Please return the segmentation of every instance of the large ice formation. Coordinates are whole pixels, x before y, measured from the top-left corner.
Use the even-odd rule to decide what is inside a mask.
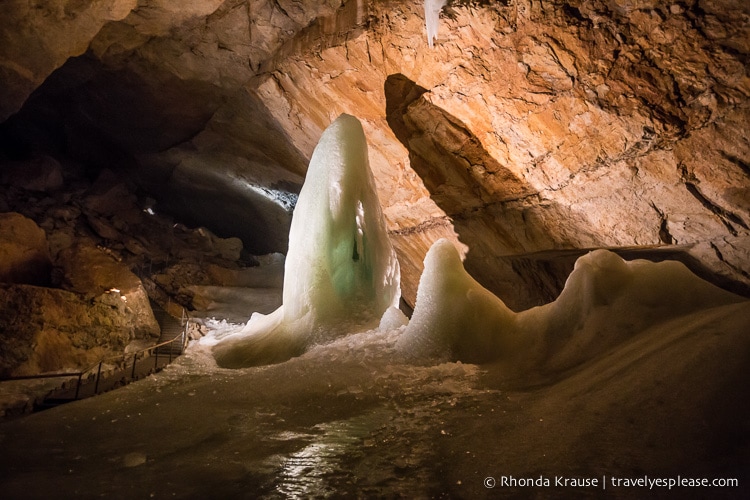
[[[225,367],[244,367],[283,361],[301,353],[312,344],[326,341],[345,333],[378,326],[378,322],[388,307],[397,306],[400,298],[400,272],[396,255],[388,237],[368,160],[367,144],[362,126],[357,118],[344,114],[335,120],[324,132],[313,153],[305,180],[294,212],[289,235],[289,252],[286,256],[282,306],[269,315],[254,314],[243,330],[220,341],[213,350],[218,365]]]
[[[562,293],[554,302],[518,313],[512,311],[499,299],[468,275],[453,244],[445,239],[436,242],[427,254],[412,318],[398,342],[399,349],[419,357],[434,356],[469,362],[503,361],[518,367],[541,367],[549,371],[563,370],[593,358],[649,327],[676,317],[711,307],[742,302],[743,298],[725,291],[697,277],[681,263],[674,261],[656,263],[644,260],[625,261],[615,253],[605,250],[596,250],[578,259]]]
[[[448,0],[425,0],[424,3],[426,28],[429,47],[433,47],[434,41],[437,37],[439,22],[439,16],[442,9],[446,4]]]

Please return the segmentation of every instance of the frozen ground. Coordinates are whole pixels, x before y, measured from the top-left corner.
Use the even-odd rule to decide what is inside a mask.
[[[206,346],[194,344],[180,360],[156,376],[97,397],[0,424],[0,497],[5,498],[290,498],[335,497],[472,498],[513,494],[523,498],[603,497],[601,486],[571,489],[554,485],[555,476],[583,478],[622,477],[676,477],[739,478],[740,488],[679,488],[672,498],[746,498],[750,486],[748,444],[750,410],[747,395],[750,354],[750,303],[746,301],[686,314],[651,327],[580,366],[562,373],[530,372],[511,377],[500,364],[475,365],[429,360],[405,361],[394,347],[401,330],[352,334],[278,365],[234,370],[218,369]],[[485,488],[485,477],[546,477],[554,481],[550,487]],[[608,487],[606,497],[645,498],[667,496],[666,488]]]

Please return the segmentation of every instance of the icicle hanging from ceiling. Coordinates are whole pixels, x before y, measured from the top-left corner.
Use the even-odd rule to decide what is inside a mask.
[[[439,16],[442,9],[446,4],[448,0],[425,0],[424,4],[425,8],[425,18],[428,42],[429,47],[433,47],[434,41],[437,37],[439,21]]]

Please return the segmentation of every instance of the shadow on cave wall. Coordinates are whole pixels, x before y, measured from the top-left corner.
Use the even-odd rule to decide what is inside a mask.
[[[464,264],[468,272],[484,286],[504,300],[508,306],[517,310],[549,302],[559,295],[577,257],[583,252],[535,255],[534,250],[559,247],[546,226],[564,209],[546,200],[532,209],[530,204],[522,202],[524,198],[535,198],[537,192],[502,165],[485,150],[480,141],[460,120],[423,98],[427,90],[401,74],[389,75],[384,85],[387,122],[398,139],[408,149],[411,167],[422,179],[432,198],[451,219],[460,240],[470,248]]]
[[[479,139],[458,119],[423,97],[428,91],[400,73],[388,76],[384,86],[387,122],[398,139],[408,150],[411,167],[421,178],[431,197],[452,221],[460,240],[469,247],[464,264],[467,271],[480,283],[499,297],[512,309],[519,310],[550,302],[560,294],[577,258],[596,248],[580,242],[598,242],[597,231],[585,217],[549,200],[541,198],[534,189],[502,165],[484,149]],[[640,258],[652,261],[678,260],[703,279],[732,292],[750,297],[747,287],[718,275],[688,253],[690,247],[664,243],[658,246],[608,248],[627,260]],[[559,224],[562,219],[573,234],[566,234]]]

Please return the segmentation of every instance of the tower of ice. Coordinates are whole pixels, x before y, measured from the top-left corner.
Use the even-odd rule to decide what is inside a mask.
[[[344,114],[337,118],[324,132],[313,153],[305,180],[293,215],[289,237],[289,250],[286,258],[282,307],[266,316],[255,313],[243,330],[218,343],[212,350],[219,366],[233,368],[280,362],[302,353],[312,344],[326,341],[343,334],[377,326],[380,317],[390,306],[397,306],[400,298],[400,271],[395,252],[389,240],[369,165],[366,138],[358,118]]]

